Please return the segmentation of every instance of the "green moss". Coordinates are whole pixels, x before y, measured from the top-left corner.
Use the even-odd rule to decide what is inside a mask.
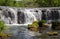
[[[37,23],[33,23],[32,26],[38,26],[38,24]]]
[[[39,21],[38,22],[46,23],[46,21],[44,20],[41,20]]]
[[[28,26],[38,26],[38,21],[34,21],[32,24],[28,24]]]
[[[45,20],[41,20],[39,21],[35,21],[31,24],[28,24],[28,26],[39,26],[40,23],[42,23],[42,24],[46,22]]]
[[[43,27],[43,24],[47,22],[45,20],[41,20],[39,21],[38,22],[39,27]]]
[[[38,21],[34,21],[33,23],[38,23]]]

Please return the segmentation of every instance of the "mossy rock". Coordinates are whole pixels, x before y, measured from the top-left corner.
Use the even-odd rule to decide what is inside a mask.
[[[49,26],[49,25],[44,23],[42,26],[43,27],[44,27],[48,28]]]
[[[51,32],[47,32],[48,36],[52,36],[54,34]]]
[[[38,23],[38,21],[35,21],[31,24],[35,23]]]
[[[28,24],[28,27],[33,27],[38,26],[38,21],[34,21],[32,24]]]
[[[58,32],[54,32],[56,31],[52,32],[48,32],[47,34],[50,36],[57,36],[58,34]]]
[[[0,32],[0,37],[7,37],[7,34],[1,33]]]
[[[32,26],[38,26],[38,24],[37,23],[33,23]]]
[[[58,32],[53,32],[53,36],[57,36],[58,34]]]
[[[3,39],[7,39],[8,37],[12,37],[12,35],[10,34],[0,33],[0,38]]]
[[[39,30],[36,28],[30,28],[31,31],[33,31],[37,32]]]

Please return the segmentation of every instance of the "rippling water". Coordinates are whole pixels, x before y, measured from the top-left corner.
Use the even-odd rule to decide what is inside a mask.
[[[25,26],[9,26],[7,30],[6,29],[5,33],[14,35],[12,37],[8,37],[8,39],[43,39],[40,37],[38,37],[33,34],[35,32],[32,32],[27,29],[29,27]],[[60,39],[60,35],[56,36],[58,37],[54,37],[54,39]],[[46,39],[50,39],[52,37],[48,36],[47,38],[43,38]],[[56,31],[59,33],[60,33],[60,31]],[[36,32],[35,34],[37,34]],[[43,30],[43,32],[44,32],[44,31]],[[46,32],[47,32],[47,31],[46,30]],[[31,33],[30,34],[30,32],[31,32]]]
[[[8,27],[8,28],[5,32],[13,35],[14,36],[7,39],[36,39],[36,37],[29,35],[29,30],[28,32],[27,26],[12,26]]]

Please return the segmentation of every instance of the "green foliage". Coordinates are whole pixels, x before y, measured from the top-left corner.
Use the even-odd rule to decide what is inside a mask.
[[[31,24],[27,24],[29,25],[27,26],[42,26],[44,22],[45,23],[47,22],[45,20],[41,20],[39,21],[35,21]],[[41,24],[42,24],[42,25],[41,25]]]
[[[19,7],[59,7],[60,5],[60,0],[24,0],[20,1],[10,0],[0,0],[0,6],[6,6]]]
[[[6,28],[6,26],[4,22],[2,21],[0,21],[0,32],[4,31]]]
[[[28,24],[28,26],[38,26],[38,21],[34,21],[32,24]]]
[[[41,20],[39,21],[38,22],[46,23],[46,21],[44,20]]]
[[[40,27],[42,27],[45,22],[46,24],[46,21],[45,20],[42,20],[38,21],[39,28]]]
[[[60,6],[60,0],[36,0],[36,3],[38,3],[39,7],[56,7]]]
[[[32,26],[38,26],[38,24],[36,23],[32,23]]]
[[[33,25],[32,24],[28,24],[29,27]]]

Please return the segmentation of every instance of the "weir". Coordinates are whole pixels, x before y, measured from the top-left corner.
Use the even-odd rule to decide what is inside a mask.
[[[48,8],[21,8],[9,7],[0,6],[0,20],[2,20],[8,25],[20,25],[18,26],[23,25],[31,24],[33,21],[42,20],[46,20],[47,23],[53,21],[51,20],[55,20],[60,21],[60,8],[54,7],[49,8],[51,7]]]

